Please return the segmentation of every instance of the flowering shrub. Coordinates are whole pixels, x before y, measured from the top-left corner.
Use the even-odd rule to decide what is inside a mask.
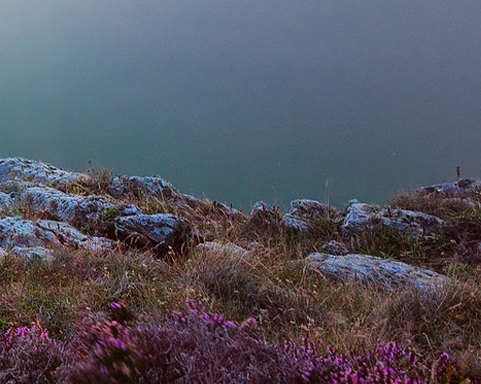
[[[154,321],[138,323],[123,303],[112,303],[110,317],[92,318],[86,320],[77,338],[66,347],[50,339],[47,332],[39,327],[9,329],[0,339],[0,382],[28,383],[32,382],[109,383],[225,383],[341,383],[351,384],[370,383],[414,384],[431,382],[438,383],[449,383],[453,372],[449,356],[444,353],[430,369],[422,364],[419,355],[412,351],[406,351],[391,343],[380,345],[373,351],[365,351],[359,355],[353,352],[339,355],[332,347],[323,355],[319,346],[306,340],[301,346],[289,340],[282,345],[263,342],[256,332],[256,321],[252,317],[240,324],[226,319],[220,314],[207,312],[201,303],[189,301],[187,312],[174,311],[169,319],[161,324]]]
[[[227,320],[220,314],[207,312],[201,303],[188,301],[188,312],[173,311],[170,319],[160,325],[156,322],[140,323],[130,326],[117,321],[107,321],[86,333],[84,356],[74,368],[74,382],[129,382],[150,383],[178,381],[188,383],[210,382],[255,383],[267,382],[290,383],[372,383],[413,384],[429,382],[448,382],[452,367],[447,354],[443,354],[432,371],[422,364],[418,355],[412,351],[406,351],[391,343],[379,345],[375,351],[367,351],[361,356],[352,353],[340,354],[330,347],[327,356],[321,356],[317,347],[306,340],[302,347],[289,340],[282,346],[262,342],[255,331],[256,321],[251,318],[240,324]],[[123,305],[115,304],[114,318],[129,318]]]
[[[51,339],[47,331],[36,325],[30,327],[9,328],[3,335],[0,335],[0,383],[52,383],[55,371],[61,366],[66,363],[69,354],[65,352],[63,345]]]

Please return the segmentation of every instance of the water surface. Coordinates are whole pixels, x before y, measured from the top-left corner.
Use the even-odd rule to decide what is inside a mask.
[[[456,167],[460,165],[462,176],[480,176],[481,102],[481,8],[476,1],[323,1],[144,0],[140,2],[121,0],[59,0],[27,1],[4,0],[0,8],[0,157],[19,156],[42,160],[68,169],[87,170],[90,160],[94,165],[111,168],[116,174],[159,175],[185,193],[209,197],[248,210],[251,204],[260,199],[286,207],[293,198],[311,198],[341,206],[351,198],[369,202],[383,202],[400,190],[456,178]]]

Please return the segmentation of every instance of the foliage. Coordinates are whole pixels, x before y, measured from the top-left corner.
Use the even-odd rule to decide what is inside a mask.
[[[359,354],[354,349],[342,354],[327,345],[327,353],[320,353],[323,349],[321,345],[304,340],[302,346],[289,339],[280,345],[262,341],[256,331],[257,321],[251,317],[240,324],[234,321],[226,320],[222,314],[208,312],[200,302],[187,301],[187,311],[173,311],[167,321],[134,322],[135,316],[128,311],[123,302],[111,303],[111,313],[109,317],[92,317],[85,320],[79,332],[79,337],[67,344],[61,344],[52,340],[46,331],[37,326],[10,329],[2,335],[0,362],[2,383],[10,379],[23,383],[59,381],[69,383],[166,383],[170,382],[187,383],[259,383],[266,382],[289,383],[382,383],[412,384],[428,382],[448,382],[453,374],[453,366],[447,353],[443,353],[429,370],[423,363],[417,353],[399,348],[395,343],[379,344],[372,350],[361,349],[363,353]]]

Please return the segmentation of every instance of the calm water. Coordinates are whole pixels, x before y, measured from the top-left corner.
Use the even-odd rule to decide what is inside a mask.
[[[400,2],[339,0],[234,0],[81,0],[3,0],[0,6],[0,157],[19,156],[42,160],[68,169],[87,170],[89,163],[110,168],[117,174],[162,176],[183,192],[227,202],[248,210],[252,203],[260,199],[286,207],[293,198],[311,198],[341,206],[350,199],[383,202],[400,189],[455,179],[458,165],[463,176],[481,176],[481,8],[478,1],[409,0]]]

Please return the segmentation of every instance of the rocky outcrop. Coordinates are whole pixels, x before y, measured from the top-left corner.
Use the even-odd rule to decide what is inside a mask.
[[[19,205],[24,211],[37,216],[54,220],[67,222],[77,228],[86,230],[97,235],[108,235],[112,233],[113,225],[109,219],[109,215],[126,215],[141,214],[140,210],[134,206],[115,205],[100,197],[90,196],[81,196],[65,193],[49,187],[31,187],[22,191],[19,196]]]
[[[322,253],[313,253],[307,257],[307,265],[311,268],[320,272],[327,277],[344,281],[349,280],[362,282],[368,284],[375,284],[389,289],[393,289],[399,287],[412,286],[423,291],[442,288],[446,284],[452,281],[447,277],[430,270],[411,266],[405,263],[362,254],[350,254],[339,256]]]
[[[180,255],[187,245],[205,241],[197,247],[197,251],[227,254],[237,259],[266,252],[262,244],[253,242],[246,249],[231,243],[205,242],[209,237],[201,231],[221,225],[230,228],[236,223],[248,223],[257,231],[274,228],[280,232],[317,236],[316,227],[328,225],[329,233],[336,233],[321,249],[326,253],[313,253],[307,259],[308,265],[328,277],[345,280],[358,280],[391,288],[409,285],[425,290],[445,284],[449,279],[432,271],[413,267],[403,263],[373,256],[350,253],[348,245],[351,235],[367,231],[373,234],[378,230],[390,230],[405,236],[429,236],[445,226],[445,222],[437,217],[420,212],[352,202],[344,213],[328,205],[308,199],[292,201],[289,212],[283,215],[276,208],[265,202],[257,202],[248,217],[231,206],[182,194],[160,177],[122,176],[103,180],[102,188],[91,189],[102,196],[87,195],[94,179],[92,175],[66,171],[48,164],[17,158],[0,159],[0,258],[8,254],[23,258],[38,257],[47,261],[60,249],[81,249],[91,252],[104,252],[116,249],[123,244],[152,251],[156,257]],[[454,183],[425,187],[416,192],[424,195],[435,194],[452,198],[471,196],[481,190],[481,183],[467,178]],[[145,201],[160,199],[162,208],[172,209],[177,215],[165,213],[146,214]],[[266,231],[268,237],[274,232]]]
[[[271,205],[263,201],[257,201],[253,206],[250,213],[249,220],[255,227],[260,228],[265,228],[269,226],[276,226],[279,222],[278,211]]]
[[[150,215],[143,214],[137,215],[119,217],[114,220],[115,229],[120,239],[140,248],[144,247],[154,249],[159,256],[165,256],[169,251],[180,252],[183,244],[189,240],[190,234],[190,228],[188,223],[181,219],[171,214],[156,214]]]
[[[403,235],[424,236],[433,234],[441,228],[445,223],[440,218],[420,212],[416,212],[407,210],[389,208],[382,208],[378,206],[361,203],[352,203],[348,208],[342,227],[346,231],[354,233],[358,232],[367,231],[373,232],[374,230],[385,229],[397,232]]]
[[[110,185],[109,192],[110,195],[116,198],[131,195],[137,198],[176,198],[179,194],[168,182],[158,177],[144,177],[134,176],[128,177],[124,176],[120,176],[113,179]]]
[[[474,193],[481,192],[481,180],[469,179],[470,178],[465,178],[459,180],[455,182],[435,184],[430,186],[426,186],[416,189],[416,193],[421,195],[438,196],[450,198],[462,198],[471,197]]]
[[[34,185],[61,184],[70,184],[80,180],[87,180],[90,178],[88,175],[81,173],[66,171],[60,168],[55,167],[49,164],[44,163],[21,158],[7,158],[3,159],[0,159],[0,185],[7,185],[13,182],[20,183],[30,183]]]
[[[306,234],[313,229],[319,220],[333,220],[339,218],[340,214],[336,209],[327,204],[323,204],[314,200],[303,199],[299,200],[295,200],[291,202],[289,212],[284,215],[280,223],[280,224],[285,230]]]
[[[48,220],[42,220],[34,221],[11,217],[0,219],[0,248],[5,251],[27,258],[34,256],[38,256],[44,259],[50,259],[55,250],[63,248],[84,249],[93,252],[101,252],[111,250],[117,244],[113,241],[105,238],[88,236],[82,233],[72,226],[64,222]]]
[[[23,218],[5,216],[0,222],[0,254],[8,253],[24,257],[39,256],[47,260],[58,248],[83,249],[96,252],[112,249],[119,241],[128,241],[128,245],[152,248],[159,256],[170,250],[180,249],[184,242],[188,241],[190,228],[184,220],[172,215],[146,215],[135,205],[127,205],[115,200],[123,197],[148,198],[165,198],[174,199],[180,196],[165,180],[154,177],[118,177],[113,179],[105,196],[79,195],[64,191],[77,190],[68,187],[74,183],[81,182],[84,187],[92,180],[92,176],[83,173],[69,172],[45,163],[19,158],[0,159],[0,197],[0,215],[21,214]],[[82,188],[83,192],[89,189]]]

